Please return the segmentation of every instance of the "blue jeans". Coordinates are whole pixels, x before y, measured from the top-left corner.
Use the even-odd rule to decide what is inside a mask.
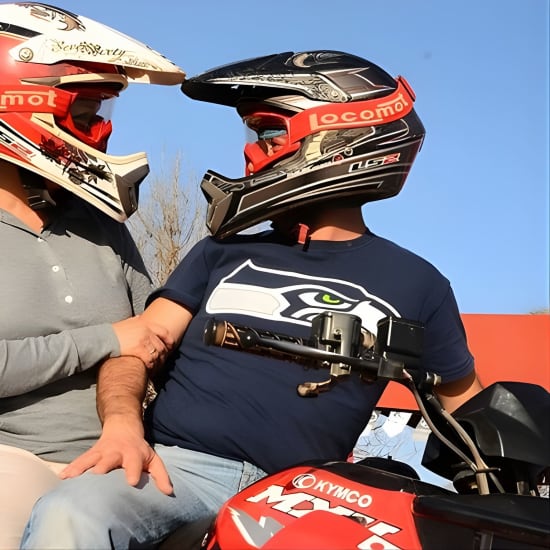
[[[176,447],[156,445],[155,449],[166,465],[175,493],[169,497],[158,490],[150,477],[144,474],[138,486],[134,487],[127,484],[123,470],[119,469],[103,475],[88,473],[76,478],[65,480],[36,503],[24,533],[20,548],[29,549],[69,549],[150,548],[161,541],[180,525],[214,516],[224,502],[240,490],[264,476],[266,472],[246,462],[235,461]]]

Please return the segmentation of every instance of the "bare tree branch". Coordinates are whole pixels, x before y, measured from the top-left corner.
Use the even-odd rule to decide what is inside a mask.
[[[205,222],[206,202],[200,190],[198,177],[190,174],[186,180],[182,180],[182,167],[181,154],[175,157],[168,175],[164,172],[149,177],[141,193],[139,209],[128,222],[129,228],[145,261],[147,267],[156,286],[163,284],[185,254],[197,241],[208,234]]]

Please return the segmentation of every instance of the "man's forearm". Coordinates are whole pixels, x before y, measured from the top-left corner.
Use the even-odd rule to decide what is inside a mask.
[[[132,356],[122,356],[116,358],[108,359],[100,368],[98,377],[97,406],[98,415],[103,423],[109,418],[115,416],[123,416],[128,419],[135,418],[141,422],[142,407],[147,385],[147,376],[146,367],[140,359]]]
[[[60,474],[62,479],[75,477],[87,471],[98,474],[105,473],[122,468],[130,485],[137,486],[145,472],[153,478],[160,491],[168,495],[173,495],[173,488],[167,471],[162,461],[144,438],[144,427],[142,417],[143,409],[142,405],[147,382],[147,371],[142,361],[135,356],[123,356],[107,360],[101,367],[98,379],[97,402],[98,413],[103,423],[102,435],[93,446],[72,462]]]

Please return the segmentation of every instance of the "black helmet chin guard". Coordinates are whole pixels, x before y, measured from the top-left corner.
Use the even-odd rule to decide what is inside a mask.
[[[201,188],[208,202],[207,226],[215,237],[223,238],[298,207],[344,201],[349,205],[358,205],[395,196],[402,189],[415,157],[421,147],[425,133],[423,125],[413,108],[414,93],[403,77],[395,79],[370,61],[341,52],[330,51],[288,52],[233,63],[205,72],[182,83],[182,91],[191,98],[235,107],[247,125],[256,131],[260,141],[246,146],[247,176],[236,179],[227,178],[210,170],[204,176]],[[268,135],[285,134],[284,145],[266,148]]]

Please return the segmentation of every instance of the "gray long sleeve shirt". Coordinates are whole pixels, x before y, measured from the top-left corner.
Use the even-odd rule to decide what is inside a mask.
[[[102,359],[120,354],[119,344],[111,324],[142,312],[146,298],[151,290],[150,282],[141,258],[125,226],[114,221],[76,198],[71,202],[72,206],[61,212],[41,234],[36,234],[9,213],[0,209],[0,444],[11,445],[26,449],[49,461],[68,462],[92,445],[101,432],[95,402],[96,367]]]

